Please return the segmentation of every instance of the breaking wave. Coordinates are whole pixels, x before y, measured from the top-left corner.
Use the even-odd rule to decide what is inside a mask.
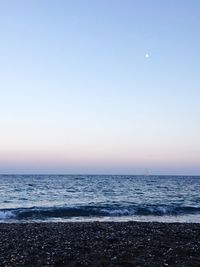
[[[146,215],[144,216],[152,215],[156,216],[175,215],[200,214],[200,207],[182,206],[176,206],[158,205],[160,206],[152,205],[135,206],[133,205],[123,207],[119,205],[107,205],[103,206],[86,206],[64,207],[33,207],[27,208],[5,209],[0,209],[0,220],[4,220],[8,221],[9,219],[22,220],[47,220],[51,218],[62,218],[85,217],[105,217],[110,216],[114,217],[127,216],[135,216]]]

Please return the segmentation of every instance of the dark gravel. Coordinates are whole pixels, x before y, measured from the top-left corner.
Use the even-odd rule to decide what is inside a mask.
[[[0,267],[4,266],[21,267],[26,266],[30,267],[45,266],[103,266],[160,266],[182,266],[180,267],[200,266],[200,224],[182,224],[127,222],[116,223],[112,222],[77,223],[52,223],[0,224]]]

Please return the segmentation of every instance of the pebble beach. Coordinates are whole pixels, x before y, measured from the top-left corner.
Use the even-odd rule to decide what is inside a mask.
[[[174,223],[138,222],[74,222],[64,223],[60,222],[54,223],[49,222],[45,223],[0,223],[0,267],[47,266],[96,266],[100,267],[107,266],[178,266],[183,267],[196,266],[200,266],[200,224]]]

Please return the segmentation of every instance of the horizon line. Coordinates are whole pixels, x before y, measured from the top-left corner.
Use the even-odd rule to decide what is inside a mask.
[[[47,173],[23,173],[0,173],[0,176],[7,175],[5,176],[11,175],[15,175],[32,176],[36,175],[41,176],[49,176],[47,175],[56,176],[142,176],[146,177],[153,176],[180,176],[187,177],[185,176],[196,177],[200,177],[200,174],[196,175],[192,174],[91,174],[93,173],[87,174],[88,173],[83,174],[77,173],[78,174],[66,173]]]

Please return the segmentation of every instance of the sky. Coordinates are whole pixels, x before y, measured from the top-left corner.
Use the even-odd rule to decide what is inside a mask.
[[[200,0],[170,0],[166,1],[154,0],[45,0],[0,0],[0,173],[14,173],[113,174],[144,174],[147,169],[150,174],[200,175],[200,16]]]

